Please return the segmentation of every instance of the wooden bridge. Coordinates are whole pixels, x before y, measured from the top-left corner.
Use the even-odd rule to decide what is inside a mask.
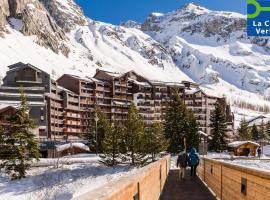
[[[185,180],[179,180],[178,175],[178,170],[174,170],[169,171],[169,175],[162,194],[160,199],[163,200],[216,200],[215,196],[212,194],[199,178],[197,176],[195,179],[191,179],[190,175],[190,171],[187,171]]]

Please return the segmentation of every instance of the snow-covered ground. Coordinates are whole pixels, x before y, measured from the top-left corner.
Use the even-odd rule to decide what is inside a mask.
[[[232,157],[228,154],[230,153],[218,153],[208,152],[208,155],[205,157],[209,158],[221,160],[225,162],[228,162],[235,165],[238,165],[246,167],[251,168],[262,170],[266,170],[269,171],[270,169],[270,157],[265,155],[262,155],[260,159],[257,157],[249,157],[233,156],[233,157],[232,161],[230,158]]]
[[[80,195],[84,193],[95,189],[104,185],[110,181],[117,179],[128,173],[132,173],[137,170],[127,166],[119,166],[111,168],[101,165],[98,161],[100,158],[94,155],[83,154],[75,157],[67,157],[59,159],[42,159],[37,163],[34,164],[35,167],[28,171],[27,178],[21,180],[11,181],[9,176],[1,174],[0,179],[0,200],[44,200],[57,199],[66,200]],[[55,168],[59,162],[59,168]]]
[[[241,159],[229,160],[225,160],[225,161],[236,165],[240,165],[248,168],[252,168],[261,170],[265,170],[270,171],[270,159],[269,157],[267,158],[265,157],[261,159]]]

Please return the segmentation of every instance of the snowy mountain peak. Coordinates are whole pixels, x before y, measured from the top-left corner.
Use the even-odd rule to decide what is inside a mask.
[[[182,8],[178,9],[178,11],[183,11],[197,13],[199,14],[200,13],[210,12],[207,8],[203,7],[198,4],[191,2],[193,3],[189,3],[183,6]]]
[[[263,100],[270,97],[270,42],[268,38],[254,38],[246,36],[246,21],[245,16],[233,12],[212,11],[198,5],[191,3],[177,10],[167,13],[153,13],[149,15],[143,24],[132,21],[129,21],[118,26],[92,20],[85,17],[80,7],[72,0],[0,0],[0,78],[4,76],[8,65],[18,62],[30,63],[51,74],[56,78],[65,73],[71,73],[84,76],[93,76],[97,67],[111,71],[124,71],[133,70],[152,80],[179,82],[184,80],[195,81],[212,93],[216,93],[220,96],[226,95],[234,106],[243,106],[254,109],[258,107],[260,111],[264,111],[269,106],[269,102]],[[251,104],[250,97],[254,100]]]

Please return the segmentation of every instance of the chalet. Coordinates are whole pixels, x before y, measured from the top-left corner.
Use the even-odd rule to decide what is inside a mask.
[[[9,124],[8,118],[16,113],[17,108],[15,106],[5,105],[0,105],[0,125],[4,126],[8,126]]]
[[[235,141],[233,142],[228,144],[228,148],[229,152],[233,152],[235,156],[256,156],[256,151],[257,149],[260,145],[258,143],[251,141]]]

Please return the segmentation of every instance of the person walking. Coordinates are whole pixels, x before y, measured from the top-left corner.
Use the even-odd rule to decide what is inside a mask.
[[[260,158],[262,153],[261,147],[260,146],[257,150],[258,157]]]
[[[179,180],[185,180],[185,176],[186,168],[188,164],[188,155],[185,150],[179,153],[181,154],[178,155],[177,162],[177,167],[180,167],[179,172]]]
[[[195,148],[192,148],[190,152],[188,158],[189,156],[189,162],[191,169],[191,171],[190,176],[194,178],[194,180],[196,176],[196,172],[197,166],[198,166],[200,161],[199,154],[197,153]]]

